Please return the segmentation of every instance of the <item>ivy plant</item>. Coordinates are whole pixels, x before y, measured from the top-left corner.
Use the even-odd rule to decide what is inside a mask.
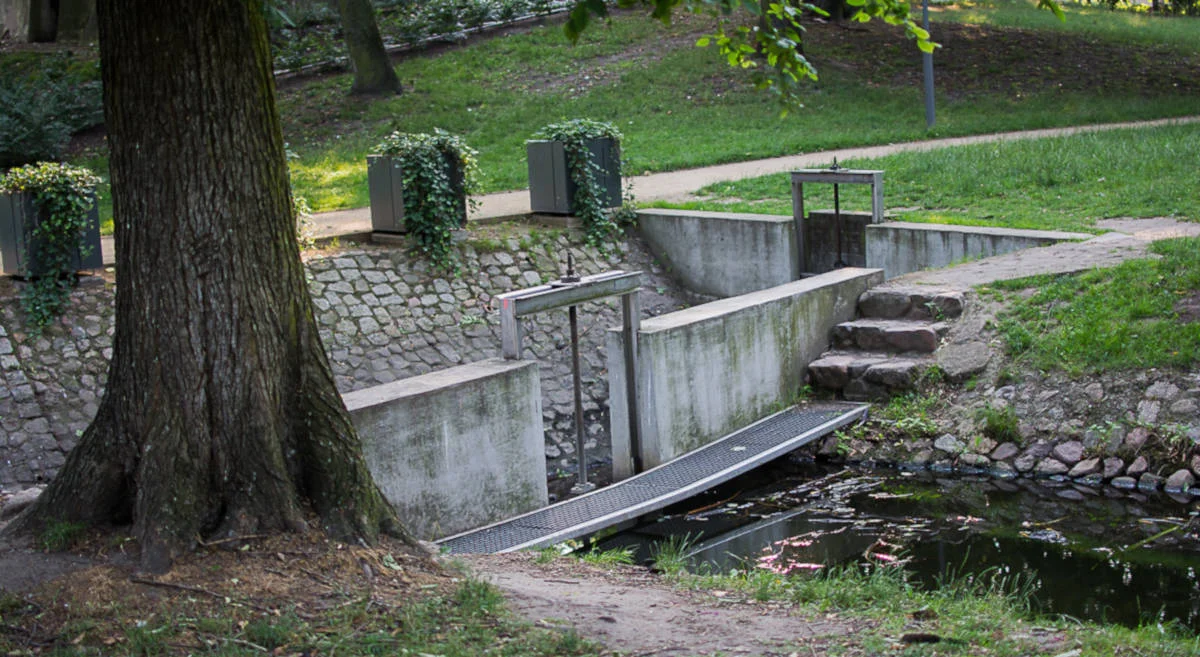
[[[478,191],[478,173],[477,152],[457,136],[437,128],[433,134],[415,134],[394,132],[376,146],[375,153],[398,159],[402,177],[405,224],[414,242],[414,250],[429,259],[436,266],[452,270],[456,265],[451,247],[453,230],[466,225],[465,199],[474,208],[478,203],[470,197]]]
[[[0,179],[0,194],[30,193],[37,218],[25,227],[29,233],[26,242],[28,250],[35,241],[38,245],[36,265],[43,274],[33,278],[23,291],[22,304],[32,325],[41,329],[58,317],[77,279],[73,266],[76,257],[87,258],[92,248],[86,244],[84,236],[89,227],[90,214],[95,202],[95,188],[102,181],[88,169],[55,162],[42,162],[12,169]],[[26,251],[25,259],[33,268],[32,253]]]
[[[618,129],[611,123],[585,119],[575,119],[545,126],[534,135],[535,139],[562,142],[564,149],[569,176],[576,188],[571,208],[583,224],[587,243],[601,249],[611,239],[621,234],[619,221],[624,218],[624,208],[616,209],[605,207],[605,190],[602,184],[604,174],[599,163],[592,158],[587,143],[597,139],[612,139],[616,160],[620,163],[620,144],[622,136]]]

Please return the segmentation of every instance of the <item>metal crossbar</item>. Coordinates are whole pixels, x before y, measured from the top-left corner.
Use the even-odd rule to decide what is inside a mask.
[[[604,488],[501,522],[440,540],[438,544],[451,553],[497,553],[544,547],[589,534],[629,519],[643,515],[704,491],[830,433],[845,425],[865,418],[867,405],[836,402],[790,407],[667,463]]]

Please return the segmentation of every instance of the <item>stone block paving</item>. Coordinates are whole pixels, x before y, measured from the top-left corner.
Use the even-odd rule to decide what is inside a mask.
[[[305,255],[308,278],[322,340],[326,346],[339,390],[348,392],[500,355],[499,316],[493,298],[499,294],[561,277],[567,252],[572,254],[578,272],[585,275],[615,269],[646,271],[642,305],[644,317],[684,308],[692,299],[664,273],[640,241],[632,237],[606,253],[580,244],[560,231],[548,231],[535,240],[527,235],[459,245],[460,275],[435,271],[401,247],[363,245]],[[19,299],[14,293],[0,301],[0,489],[18,489],[45,482],[54,474],[97,411],[111,354],[113,327],[113,284],[95,276],[77,288],[61,321],[35,336],[26,330]],[[563,309],[524,319],[525,357],[540,360],[548,471],[561,472],[575,468],[573,395],[567,310]],[[610,458],[605,330],[620,325],[619,302],[615,299],[580,306],[581,361],[586,435],[590,462]]]

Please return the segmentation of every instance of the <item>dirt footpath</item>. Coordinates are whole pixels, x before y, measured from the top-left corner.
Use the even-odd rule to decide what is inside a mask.
[[[829,645],[842,645],[866,623],[830,615],[816,618],[797,615],[784,603],[757,603],[723,591],[696,592],[676,590],[661,577],[640,568],[624,566],[603,569],[572,559],[556,559],[544,564],[536,563],[537,554],[519,553],[499,555],[473,555],[461,558],[479,578],[501,588],[512,610],[541,627],[574,628],[581,637],[599,642],[609,650],[626,655],[700,655],[715,654],[777,656],[826,654]]]

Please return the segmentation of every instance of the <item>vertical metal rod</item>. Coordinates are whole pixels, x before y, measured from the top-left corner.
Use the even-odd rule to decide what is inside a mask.
[[[923,53],[923,64],[925,107],[927,129],[934,127],[936,120],[935,109],[933,59],[932,53]],[[923,28],[928,32],[930,27],[929,16],[929,0],[923,0]]]
[[[572,490],[576,492],[585,492],[593,487],[588,481],[587,474],[587,465],[585,449],[584,424],[580,365],[577,306],[571,305],[569,309],[569,317],[573,371],[575,417],[576,441],[576,449],[578,461],[578,482]]]

